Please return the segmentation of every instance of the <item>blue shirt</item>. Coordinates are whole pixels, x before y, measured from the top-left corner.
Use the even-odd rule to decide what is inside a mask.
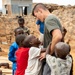
[[[39,31],[43,34],[44,34],[44,22],[42,22],[39,20],[37,20],[36,24],[39,25],[40,25],[40,27]]]
[[[13,62],[12,67],[13,70],[16,70],[16,63],[15,59],[16,61],[15,52],[18,48],[18,46],[16,42],[12,43],[12,44],[9,49],[8,59],[12,62]]]

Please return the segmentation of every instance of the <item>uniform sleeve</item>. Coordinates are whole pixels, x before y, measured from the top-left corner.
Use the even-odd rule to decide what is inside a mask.
[[[60,29],[58,23],[53,19],[48,19],[45,24],[46,26],[46,27],[50,33],[55,29]]]
[[[36,57],[40,56],[41,48],[36,48],[32,47],[31,49],[30,47],[29,54],[30,59],[36,58]]]
[[[15,51],[16,51],[14,47],[12,46],[10,46],[9,50],[8,59],[13,62],[15,62],[16,58],[15,55]]]

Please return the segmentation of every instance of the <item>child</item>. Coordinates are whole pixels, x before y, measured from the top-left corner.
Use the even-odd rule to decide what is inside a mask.
[[[12,74],[14,75],[16,68],[16,63],[15,52],[18,48],[18,46],[16,42],[12,43],[9,49],[8,59],[13,63],[12,66],[12,70],[13,70]],[[22,28],[17,28],[14,30],[15,36],[16,37],[17,35],[24,34],[24,32]]]
[[[26,67],[27,67],[27,62],[28,64],[27,60],[28,62],[28,56],[29,48],[28,47],[24,47],[23,42],[26,37],[23,33],[22,35],[18,35],[16,38],[16,43],[17,43],[19,47],[15,54],[16,55],[17,67],[15,74],[16,75],[24,75]]]
[[[25,75],[23,74],[28,75],[39,75],[40,72],[39,72],[41,68],[41,62],[39,60],[40,53],[45,51],[45,49],[38,48],[41,42],[38,40],[40,39],[38,39],[32,35],[28,35],[25,39],[21,39],[24,38],[23,35],[19,35],[18,37],[17,35],[16,41],[19,46],[19,48],[16,52],[17,63],[17,67],[16,74],[14,75]]]
[[[23,28],[24,32],[28,34],[29,35],[30,34],[30,30],[26,27],[24,26],[25,20],[24,22],[24,18],[20,17],[18,20],[19,27]]]
[[[70,46],[67,44],[63,42],[60,42],[56,44],[55,47],[55,56],[57,57],[52,56],[48,54],[46,56],[46,61],[51,69],[51,75],[71,75],[70,71],[71,71],[73,60],[72,62],[72,58],[69,53],[70,53]]]
[[[24,44],[25,45],[27,46],[25,47],[30,47],[29,53],[28,64],[27,69],[25,71],[25,75],[41,75],[41,68],[42,64],[40,60],[39,62],[39,59],[40,55],[45,54],[46,49],[44,48],[39,48],[39,47],[41,43],[39,40],[39,39],[32,35],[30,35],[25,39]],[[27,43],[27,44],[26,45],[26,43]]]

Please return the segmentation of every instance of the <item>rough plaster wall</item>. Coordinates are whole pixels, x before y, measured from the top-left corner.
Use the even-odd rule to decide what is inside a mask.
[[[18,4],[19,5],[23,5],[32,4],[32,0],[11,0],[11,4],[13,5]]]
[[[27,8],[27,12],[28,14],[31,13],[32,7],[32,0],[12,0],[11,3],[12,13],[18,15],[23,12],[20,11],[22,11],[20,7],[21,6],[29,6]]]
[[[11,0],[2,0],[2,4],[4,5],[9,4],[11,4]]]
[[[11,12],[11,0],[2,0],[2,12],[5,16],[6,13],[6,8],[8,10],[8,13],[10,16]],[[6,7],[5,9],[5,5],[7,5],[7,8]]]
[[[28,6],[27,9],[27,14],[31,13],[32,7],[32,0],[2,0],[3,6],[3,10],[2,11],[4,15],[6,14],[6,10],[5,5],[9,5],[7,6],[8,14],[8,15],[15,14],[16,15],[18,15],[23,12],[20,11],[22,11],[20,7],[19,9],[19,6]]]

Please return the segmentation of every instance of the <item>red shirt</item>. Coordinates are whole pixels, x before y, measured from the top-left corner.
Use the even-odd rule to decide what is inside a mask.
[[[16,55],[17,67],[15,75],[24,75],[25,73],[25,69],[27,68],[28,60],[29,54],[28,56],[29,48],[24,48],[23,47],[19,48],[16,52]]]

